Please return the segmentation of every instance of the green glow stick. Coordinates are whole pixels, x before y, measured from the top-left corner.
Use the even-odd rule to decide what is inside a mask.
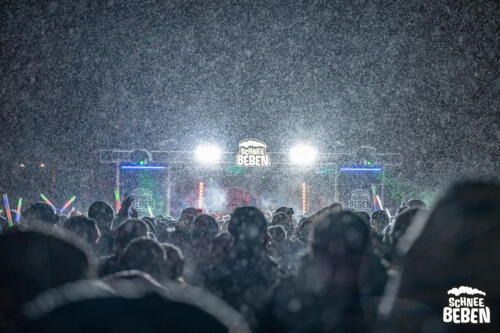
[[[118,212],[121,210],[121,205],[119,195],[118,189],[114,189],[114,193],[116,202],[116,208]]]
[[[22,198],[19,198],[17,206],[16,215],[16,219],[14,220],[18,223],[20,222],[21,208],[22,202]]]
[[[60,210],[61,215],[65,209],[70,205],[71,205],[72,201],[73,203],[76,198],[75,196],[72,196],[70,200],[67,202],[66,203]]]
[[[43,200],[50,206],[53,208],[54,212],[57,212],[57,208],[42,194],[40,195]]]
[[[374,211],[377,205],[376,192],[376,186],[374,185],[372,185],[373,201],[373,202]]]

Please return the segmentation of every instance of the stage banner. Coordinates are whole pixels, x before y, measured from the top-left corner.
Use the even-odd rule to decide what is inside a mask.
[[[238,146],[238,153],[236,157],[236,165],[246,167],[264,167],[270,165],[270,160],[269,155],[267,152],[267,145],[259,140],[247,139],[240,142]]]

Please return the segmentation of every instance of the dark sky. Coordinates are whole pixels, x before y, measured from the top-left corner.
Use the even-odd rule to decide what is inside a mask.
[[[372,145],[385,152],[403,152],[408,170],[440,170],[451,165],[461,170],[490,170],[499,160],[500,130],[500,37],[500,9],[497,1],[224,1],[16,1],[2,1],[0,21],[0,97],[3,161],[42,159],[63,164],[86,163],[93,152],[102,147],[188,149],[198,142],[213,138],[233,151],[241,138],[252,137],[268,142],[271,151],[286,150],[288,142],[303,140],[317,144],[326,151],[339,141],[350,147]],[[160,143],[175,137],[177,144],[167,147]]]

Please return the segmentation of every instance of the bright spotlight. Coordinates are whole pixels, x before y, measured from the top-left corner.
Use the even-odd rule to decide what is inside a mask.
[[[221,156],[221,152],[220,148],[214,145],[201,145],[196,148],[195,155],[196,159],[200,162],[208,164],[213,164],[218,162]]]
[[[307,145],[300,144],[293,147],[290,151],[290,159],[293,164],[302,165],[311,165],[316,161],[317,151],[314,147]]]

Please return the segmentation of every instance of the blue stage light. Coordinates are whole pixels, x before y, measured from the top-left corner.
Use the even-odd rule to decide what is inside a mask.
[[[371,168],[365,167],[340,167],[340,171],[349,171],[358,172],[362,171],[381,172],[383,168],[379,167],[369,167]]]
[[[143,170],[161,170],[166,169],[166,166],[165,165],[157,164],[154,165],[150,164],[146,165],[134,164],[121,164],[120,167],[123,171],[124,169]]]

